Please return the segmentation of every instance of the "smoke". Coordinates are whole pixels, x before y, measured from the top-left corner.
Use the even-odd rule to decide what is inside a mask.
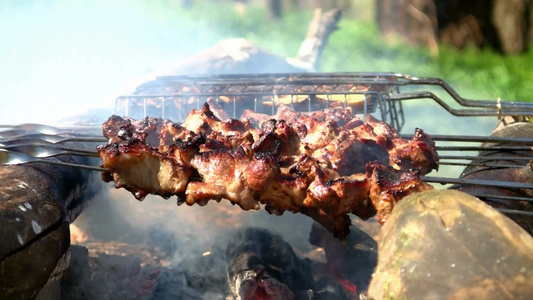
[[[4,107],[0,112],[0,123],[11,124],[31,122],[49,124],[66,117],[81,113],[91,108],[113,108],[115,98],[123,86],[127,86],[136,79],[211,46],[220,38],[215,31],[207,31],[205,24],[200,26],[191,18],[180,18],[180,2],[126,1],[83,0],[79,1],[4,1],[0,4],[0,70],[0,98]],[[167,12],[174,12],[173,17]]]
[[[188,245],[176,252],[175,261],[178,262],[187,255],[186,251],[191,251],[197,254],[210,251],[210,245],[216,239],[240,228],[250,226],[268,228],[279,234],[294,247],[297,252],[304,253],[314,249],[307,241],[308,235],[313,221],[304,215],[287,212],[282,216],[268,214],[263,208],[258,211],[243,211],[240,207],[232,205],[226,199],[220,202],[212,201],[203,207],[197,205],[189,206],[185,205],[177,206],[177,200],[174,196],[167,200],[157,196],[147,196],[143,202],[139,202],[128,192],[122,189],[118,190],[114,189],[112,184],[103,184],[101,193],[92,199],[83,213],[75,223],[80,226],[96,239],[107,241],[120,240],[131,238],[132,234],[146,235],[151,234],[153,229],[169,233],[166,243],[169,247],[178,244]]]
[[[405,114],[405,123],[402,130],[403,134],[413,134],[416,128],[421,128],[431,135],[439,135],[488,136],[495,127],[498,121],[495,116],[487,117],[463,117],[455,116],[447,111],[437,103],[431,99],[420,99],[416,100],[407,100],[402,103]],[[450,106],[455,109],[470,109],[472,108],[462,107],[444,91],[440,88],[434,87],[418,87],[418,91],[431,91],[437,95]],[[443,177],[458,178],[462,171],[464,170],[464,166],[456,166],[440,165],[438,171],[434,171],[429,175]],[[477,155],[477,151],[441,151],[439,155],[473,156]],[[479,145],[479,144],[448,142],[438,141],[437,146],[452,146]],[[435,188],[445,188],[441,185],[436,185]],[[401,91],[408,91],[407,88]]]
[[[50,123],[96,108],[113,109],[115,97],[125,90],[131,91],[132,83],[208,48],[225,38],[234,37],[231,32],[217,32],[216,25],[209,23],[209,10],[202,19],[178,18],[186,12],[175,11],[178,7],[171,2],[82,0],[83,1],[5,2],[0,4],[0,70],[0,98],[4,107],[0,110],[0,123]],[[102,240],[155,243],[173,254],[173,264],[179,265],[191,256],[209,252],[214,241],[239,228],[250,226],[267,228],[281,235],[298,254],[307,253],[316,248],[307,242],[313,220],[300,214],[285,213],[282,217],[268,214],[264,209],[246,212],[226,201],[209,203],[206,207],[184,205],[177,207],[175,197],[167,200],[149,195],[141,204],[129,193],[123,190],[114,190],[110,184],[103,185],[102,192],[93,199],[76,222],[94,238]],[[488,134],[496,120],[474,118],[460,119],[449,114],[432,102],[425,100],[404,103],[406,117],[405,133],[412,133],[417,126],[430,133],[451,134]],[[457,168],[451,171],[441,170],[438,175],[449,174],[455,178],[461,170]],[[302,33],[308,25],[302,22]],[[287,44],[287,49],[297,48]]]

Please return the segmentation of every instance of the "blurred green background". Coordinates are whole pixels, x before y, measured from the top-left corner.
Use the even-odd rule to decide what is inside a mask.
[[[429,49],[405,44],[398,40],[384,40],[379,34],[375,20],[375,0],[355,0],[351,1],[335,1],[341,9],[347,2],[351,2],[349,8],[345,8],[337,31],[331,35],[320,63],[320,71],[332,72],[341,71],[353,72],[358,71],[378,71],[406,73],[417,77],[440,77],[450,82],[463,96],[478,99],[495,99],[499,97],[506,100],[533,101],[533,48],[519,55],[503,55],[492,49],[479,49],[469,48],[457,50],[449,46],[440,45],[438,56],[431,55]],[[312,10],[308,9],[298,10],[295,5],[285,1],[281,20],[271,20],[264,5],[266,1],[251,1],[245,5],[235,4],[235,1],[193,1],[190,9],[182,9],[179,1],[170,1],[160,0],[154,2],[151,10],[162,18],[169,21],[173,20],[178,28],[183,20],[196,21],[198,32],[209,32],[206,40],[236,37],[244,37],[269,50],[274,53],[289,57],[295,56],[304,37],[312,17]],[[167,10],[169,4],[174,4],[175,9]]]
[[[296,55],[313,15],[312,7],[302,9],[291,0],[284,1],[283,13],[280,19],[270,19],[264,1],[249,1],[245,3],[236,1],[179,0],[127,1],[80,0],[16,1],[5,0],[0,2],[0,96],[4,109],[0,113],[1,123],[42,122],[75,114],[96,106],[110,106],[122,87],[141,77],[206,49],[227,38],[243,37],[276,54],[291,57]],[[504,55],[490,48],[457,50],[440,44],[438,55],[431,54],[428,48],[404,43],[399,39],[382,39],[375,21],[374,0],[337,1],[342,5],[351,4],[344,11],[338,30],[331,35],[322,57],[319,71],[376,71],[399,72],[421,77],[439,77],[445,79],[464,97],[479,99],[533,101],[533,49],[514,55]]]

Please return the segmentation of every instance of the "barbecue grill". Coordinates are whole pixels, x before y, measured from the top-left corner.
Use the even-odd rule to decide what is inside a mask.
[[[132,94],[119,96],[115,102],[115,114],[134,118],[157,117],[183,121],[190,110],[200,108],[206,102],[223,109],[228,116],[238,118],[247,110],[274,116],[283,104],[303,113],[335,106],[349,107],[357,114],[364,116],[370,114],[396,128],[400,133],[412,120],[405,117],[412,106],[405,101],[427,101],[436,103],[453,116],[462,117],[491,117],[504,123],[509,117],[525,119],[533,115],[533,104],[501,101],[465,100],[443,80],[432,78],[419,78],[393,73],[320,73],[315,74],[280,74],[193,76],[165,76],[141,85]],[[530,131],[519,130],[521,134],[461,135],[428,133],[436,143],[442,169],[456,167],[464,169],[460,176],[438,177],[432,174],[420,178],[427,182],[447,185],[477,196],[508,216],[531,233],[533,229],[533,170],[532,166],[533,124],[517,122],[528,127]],[[102,116],[102,120],[94,124],[87,122],[75,126],[58,128],[39,124],[7,125],[0,127],[0,165],[37,164],[36,169],[44,169],[41,175],[51,182],[57,181],[60,189],[70,181],[53,177],[54,172],[64,171],[64,177],[80,168],[96,171],[105,171],[95,150],[97,145],[107,143],[101,132],[101,124],[108,116]],[[361,243],[362,231],[347,238],[355,247],[335,247],[336,240],[328,234],[320,234],[324,228],[312,230],[311,236],[326,252],[340,255],[339,261],[349,259],[362,274],[360,283],[355,275],[345,282],[348,289],[356,286],[364,291],[376,262],[375,241],[369,236]],[[35,255],[26,259],[28,251],[50,231],[35,230],[33,219],[28,219],[27,231],[16,227],[17,236],[10,236],[6,243],[7,256],[11,261],[10,270],[24,269],[28,265],[32,266]],[[77,184],[88,182],[89,177],[73,176],[76,182],[64,190],[73,189],[80,199],[68,197],[62,213],[56,223],[62,225],[61,237],[66,239],[69,233],[68,226],[82,210],[86,190],[77,191]],[[34,277],[45,281],[28,288],[18,284],[27,274],[12,275],[8,285],[16,287],[15,298],[34,295],[49,279],[50,271],[36,270]],[[322,276],[313,290],[317,297],[322,290],[327,291],[332,285],[345,290],[343,280],[321,280],[328,276]],[[170,282],[158,284],[175,288],[177,279],[194,273],[186,265],[179,275],[174,271],[161,278]],[[213,290],[228,288],[216,282],[225,283],[226,268],[212,274]],[[187,260],[189,264],[213,264],[213,259],[222,259],[216,253]],[[68,254],[66,242],[63,252],[54,253],[61,257],[58,263],[57,274],[63,271]],[[33,190],[37,195],[28,192],[24,200],[43,203],[38,190]],[[510,170],[518,170],[521,176],[516,178],[497,175]],[[16,176],[12,181],[21,189],[28,186]],[[44,216],[36,221],[46,227],[47,215],[39,211]],[[17,168],[21,174],[30,173],[34,168]],[[188,286],[178,282],[178,291],[186,290]],[[246,269],[249,265],[235,265],[236,270]],[[478,176],[495,171],[496,176]],[[265,241],[253,240],[253,244],[263,245]],[[99,276],[112,278],[105,270]],[[298,266],[282,263],[281,268]],[[250,281],[255,282],[255,273],[251,272]],[[69,274],[67,278],[76,281],[76,277]],[[249,254],[237,251],[238,257]],[[17,206],[21,210],[32,206]],[[270,234],[266,233],[265,240],[270,240]],[[232,265],[238,258],[227,262]],[[276,242],[273,247],[285,244]],[[401,134],[409,140],[412,136]],[[253,231],[252,236],[256,236],[259,232]],[[7,196],[0,191],[0,197]],[[21,205],[31,205],[26,201]],[[9,229],[12,224],[3,228]]]
[[[117,97],[115,104],[115,114],[138,118],[150,116],[172,119],[176,121],[183,120],[191,109],[199,109],[204,102],[217,103],[232,117],[237,118],[247,109],[260,113],[275,115],[280,105],[287,105],[301,112],[309,112],[333,106],[351,107],[356,114],[370,114],[392,125],[400,132],[405,123],[404,101],[413,100],[434,101],[452,115],[473,117],[490,116],[501,119],[507,116],[533,116],[533,103],[463,99],[445,80],[434,78],[421,78],[395,73],[307,73],[301,74],[219,75],[213,76],[162,76],[153,81],[140,85],[133,94]],[[93,148],[86,146],[107,142],[99,133],[99,123],[76,128],[54,128],[42,125],[27,124],[18,126],[4,126],[0,134],[0,163],[7,164],[50,163],[85,168],[98,171],[104,171],[99,166],[74,164],[48,159],[55,156],[68,155],[97,156]],[[452,135],[430,135],[437,144],[441,166],[462,166],[488,169],[523,168],[531,165],[533,138]],[[422,176],[425,182],[466,186],[498,187],[503,189],[529,191],[533,190],[533,183],[514,182],[510,179],[493,180],[428,176]],[[482,199],[492,201],[524,201],[530,203],[533,199],[527,196],[492,195],[470,192]],[[488,150],[521,155],[501,156],[482,160],[476,152]],[[500,207],[501,212],[533,216],[533,212],[523,209],[511,209]],[[440,92],[433,92],[425,89],[439,88]],[[459,153],[459,155],[449,155],[445,153]],[[411,138],[408,134],[402,137]]]

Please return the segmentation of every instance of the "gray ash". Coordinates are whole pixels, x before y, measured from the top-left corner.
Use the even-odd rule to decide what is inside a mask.
[[[359,297],[358,291],[365,291],[373,269],[376,263],[375,241],[355,229],[355,235],[344,244],[335,239],[319,226],[314,226],[310,238],[313,243],[333,253],[326,253],[327,262],[304,258],[296,254],[292,246],[279,235],[265,229],[254,227],[245,227],[207,241],[186,240],[160,228],[153,228],[129,237],[129,243],[112,242],[90,242],[83,245],[73,245],[71,249],[71,262],[62,283],[63,299],[222,299],[230,300],[243,299],[353,299]],[[339,262],[346,262],[345,268],[339,268]],[[192,249],[209,249],[204,252]]]

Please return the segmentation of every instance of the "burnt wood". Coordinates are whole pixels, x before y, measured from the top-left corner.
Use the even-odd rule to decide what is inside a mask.
[[[252,227],[239,230],[229,237],[226,249],[226,259],[228,263],[228,282],[232,292],[236,299],[251,299],[259,286],[266,286],[266,292],[275,299],[302,299],[307,296],[307,292],[312,286],[312,278],[309,270],[305,270],[305,266],[300,261],[289,244],[278,235],[270,233],[268,230]]]

